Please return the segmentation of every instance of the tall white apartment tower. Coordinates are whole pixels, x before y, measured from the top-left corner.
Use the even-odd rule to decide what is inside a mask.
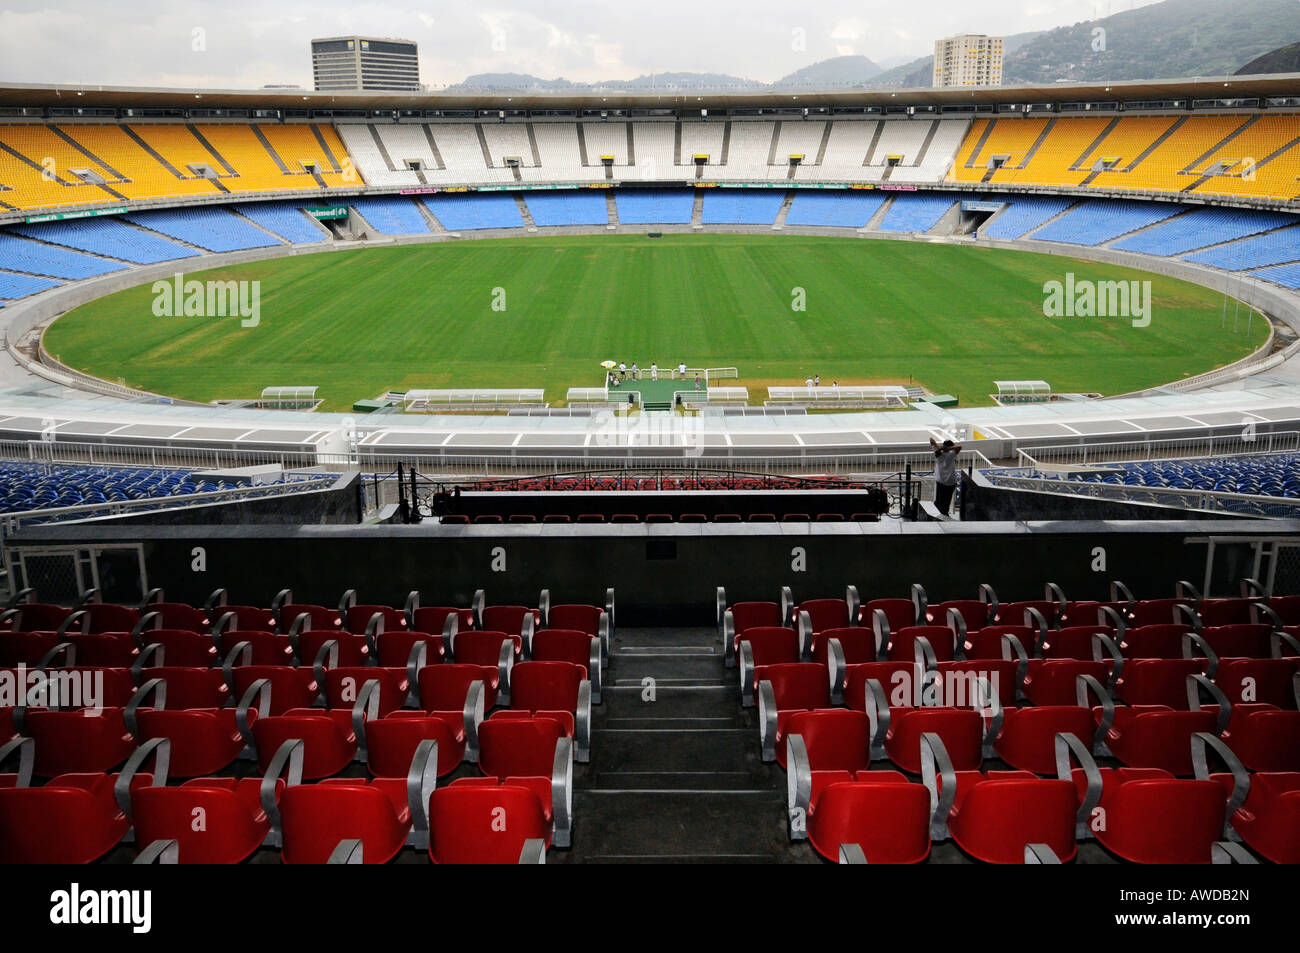
[[[1003,37],[980,35],[960,35],[935,41],[933,87],[968,87],[998,86],[1002,84],[1003,48]]]

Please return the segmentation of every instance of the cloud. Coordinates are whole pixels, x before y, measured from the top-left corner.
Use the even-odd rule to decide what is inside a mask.
[[[936,38],[964,30],[1000,34],[1052,28],[1097,16],[1097,0],[1036,0],[973,7],[965,0],[913,0],[905,6],[883,0],[818,0],[817,4],[793,5],[786,0],[715,0],[703,7],[695,0],[657,0],[651,11],[639,3],[608,4],[600,0],[493,0],[489,9],[416,0],[231,0],[135,0],[130,4],[113,4],[110,19],[101,0],[8,0],[0,15],[0,82],[152,86],[173,84],[255,88],[270,83],[311,84],[309,41],[314,37],[353,33],[408,38],[420,45],[422,80],[435,85],[454,83],[476,72],[520,72],[575,80],[626,79],[652,72],[683,70],[726,73],[769,81],[823,58],[851,53],[892,60],[928,55]],[[192,32],[205,30],[205,50],[192,50]],[[1114,10],[1129,8],[1128,0],[1109,0]],[[807,42],[792,44],[793,31],[802,30]]]

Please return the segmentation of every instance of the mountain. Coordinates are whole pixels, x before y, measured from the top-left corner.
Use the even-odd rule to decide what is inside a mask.
[[[1237,70],[1235,75],[1246,75],[1300,72],[1300,41],[1271,51],[1252,60]]]
[[[1279,39],[1300,36],[1300,3],[1289,0],[1166,0],[1160,3],[1048,31],[1003,57],[1005,84],[1134,80],[1229,75],[1242,63],[1275,49]]]
[[[857,87],[865,86],[882,72],[881,67],[867,57],[859,55],[845,55],[823,60],[796,71],[770,84],[769,88],[777,89],[792,88],[806,88],[829,89],[848,86]]]
[[[484,73],[471,75],[461,82],[448,87],[446,91],[453,92],[509,91],[532,92],[569,91],[575,92],[609,90],[625,91],[684,90],[762,90],[768,87],[760,82],[726,74],[682,72],[643,75],[629,80],[613,80],[594,83],[575,83],[562,78],[545,79],[527,74],[505,73]]]

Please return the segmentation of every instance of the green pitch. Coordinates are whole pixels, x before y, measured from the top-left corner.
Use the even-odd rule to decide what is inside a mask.
[[[1267,323],[1255,314],[1248,334],[1245,308],[1234,334],[1235,303],[1229,301],[1223,330],[1224,296],[1171,278],[1063,257],[952,245],[778,235],[669,235],[524,238],[421,244],[316,254],[192,273],[186,279],[260,282],[258,326],[245,328],[239,317],[157,317],[152,286],[145,284],[87,304],[59,319],[45,334],[45,347],[64,363],[112,381],[188,399],[254,398],[268,385],[317,385],[326,410],[346,411],[355,400],[394,390],[447,387],[543,387],[551,404],[562,403],[568,386],[600,387],[604,361],[737,367],[753,402],[762,403],[768,384],[797,384],[814,375],[842,384],[915,383],[959,396],[963,405],[987,403],[995,379],[1045,379],[1059,392],[1122,393],[1200,373],[1233,361],[1264,343]],[[1065,280],[1067,271],[1079,282],[1151,280],[1151,321],[1143,328],[1124,317],[1044,317],[1044,283]]]

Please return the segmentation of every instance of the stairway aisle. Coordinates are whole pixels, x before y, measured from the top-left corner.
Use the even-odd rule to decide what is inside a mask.
[[[791,845],[785,833],[785,781],[779,767],[760,763],[755,710],[741,710],[734,669],[725,671],[716,634],[712,629],[619,628],[611,650],[613,664],[606,677],[603,702],[594,715],[591,762],[575,771],[573,849],[551,852],[546,862],[815,862],[815,856],[807,844]]]

